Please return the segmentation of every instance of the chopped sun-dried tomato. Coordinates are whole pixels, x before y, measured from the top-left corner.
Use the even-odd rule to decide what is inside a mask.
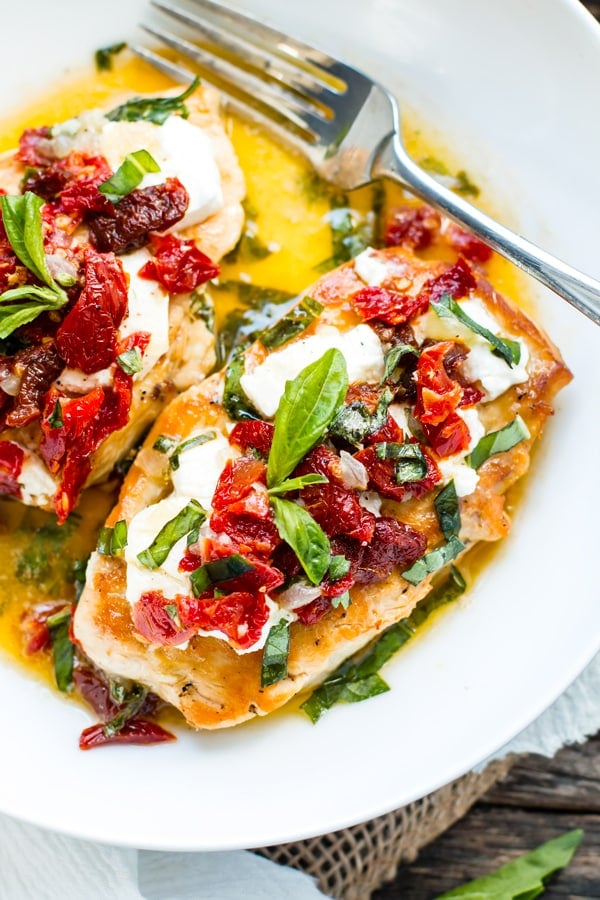
[[[100,671],[90,666],[77,664],[73,672],[73,679],[77,690],[80,695],[101,719],[104,723],[114,717],[122,707],[111,695],[109,683]],[[150,716],[155,714],[161,702],[155,694],[148,693],[138,713],[140,717]]]
[[[470,442],[470,433],[468,427],[462,418],[457,413],[452,412],[440,424],[432,425],[422,424],[430,445],[440,457],[451,456],[468,450]]]
[[[456,262],[439,275],[427,281],[423,287],[420,296],[426,302],[437,302],[444,294],[448,294],[456,300],[469,294],[477,285],[471,269],[466,260],[461,257]]]
[[[21,135],[19,139],[19,148],[15,158],[26,166],[34,167],[43,166],[50,164],[54,158],[49,142],[52,136],[51,128],[47,126],[37,128],[30,128],[25,130]]]
[[[331,600],[322,595],[307,604],[295,610],[299,622],[305,626],[309,626],[314,624],[321,620],[332,608]]]
[[[397,483],[395,462],[391,459],[380,459],[374,447],[368,447],[354,455],[365,467],[368,473],[370,486],[386,497],[400,501],[408,497],[420,497],[428,492],[442,479],[436,464],[425,448],[421,447],[427,468],[427,472],[424,478],[419,481],[399,484]]]
[[[44,397],[54,379],[58,376],[64,365],[52,340],[20,350],[10,361],[12,374],[20,378],[18,393],[12,402],[11,409],[5,409],[4,424],[9,427],[21,428],[40,416]]]
[[[90,431],[104,401],[104,388],[97,387],[84,396],[70,399],[66,398],[54,387],[47,394],[41,425],[43,434],[40,444],[41,454],[49,469],[54,474],[58,473],[69,450],[78,444],[81,437]],[[57,404],[60,404],[60,416],[63,425],[56,426],[56,417]]]
[[[402,324],[425,311],[429,304],[429,295],[420,294],[416,296],[394,292],[378,286],[367,286],[356,293],[352,298],[352,303],[361,316],[367,321],[377,319],[391,325]]]
[[[425,535],[416,531],[412,527],[393,518],[381,517],[376,521],[374,538],[371,543],[365,547],[354,575],[357,584],[367,584],[385,579],[396,566],[401,570],[410,566],[425,553],[427,542]]]
[[[402,246],[421,251],[430,245],[440,228],[441,221],[440,214],[427,205],[419,206],[401,206],[393,209],[386,225],[384,242],[388,246]]]
[[[161,591],[149,591],[143,593],[132,608],[132,620],[136,630],[151,643],[156,643],[166,645],[175,645],[183,643],[191,638],[195,632],[194,628],[177,622],[177,615],[178,603],[182,599],[179,595],[176,599],[166,599]],[[175,616],[171,614],[174,610]]]
[[[112,255],[100,254],[90,248],[84,253],[85,281],[84,287],[77,301],[63,321],[57,332],[56,339],[59,352],[67,364],[88,374],[94,373],[111,365],[117,354],[117,330],[127,312],[128,293],[126,276],[118,259]]]
[[[176,740],[175,736],[154,722],[135,717],[126,722],[122,729],[115,734],[108,735],[104,734],[104,727],[101,723],[88,727],[82,731],[79,741],[79,747],[83,750],[88,750],[99,746],[111,744],[153,744]]]
[[[153,234],[151,241],[154,256],[138,271],[140,277],[158,281],[170,294],[190,293],[201,285],[219,275],[221,270],[210,258],[200,251],[192,240],[183,240],[173,235],[158,236]]]
[[[65,608],[64,602],[57,601],[39,604],[29,609],[23,616],[20,622],[20,629],[22,636],[24,653],[29,656],[50,648],[51,638],[47,622],[49,617]]]
[[[438,425],[456,410],[462,398],[462,387],[458,382],[449,376],[444,364],[446,356],[454,350],[455,344],[450,341],[443,341],[425,349],[421,354],[417,366],[416,374],[417,398],[414,414],[423,424],[432,425]]]
[[[281,542],[280,537],[269,509],[268,517],[257,516],[258,508],[247,513],[241,512],[232,512],[230,507],[220,512],[216,510],[211,517],[210,523],[213,530],[218,534],[224,533],[232,540],[237,550],[244,555],[257,555],[264,558],[271,557],[275,550]],[[234,504],[239,507],[245,502],[241,500],[239,504]]]
[[[222,471],[217,483],[213,498],[213,509],[221,510],[249,494],[255,483],[264,482],[266,477],[266,466],[264,462],[250,457],[242,456],[233,461],[229,460]]]
[[[389,412],[385,424],[379,429],[371,434],[366,436],[364,440],[365,445],[369,445],[381,442],[394,442],[401,443],[403,440],[403,431]]]
[[[274,430],[273,424],[258,420],[244,420],[236,424],[229,436],[229,442],[234,446],[239,447],[242,451],[253,450],[257,451],[262,457],[267,457],[271,447]]]
[[[478,262],[484,263],[489,261],[493,254],[491,247],[475,236],[453,222],[448,222],[443,231],[443,238],[451,247],[467,259]]]
[[[264,592],[237,591],[217,598],[199,599],[191,597],[178,597],[179,614],[183,625],[191,629],[198,628],[204,631],[220,631],[242,649],[249,648],[258,641],[269,616],[269,609],[267,605]]]
[[[25,456],[24,450],[20,446],[14,442],[3,439],[0,443],[0,494],[10,495],[20,500],[21,494],[21,489],[18,480],[21,473]]]
[[[178,223],[184,216],[189,204],[189,197],[185,188],[177,178],[167,178],[164,183],[157,185],[135,190],[126,196],[115,206],[111,215],[97,214],[93,213],[87,218],[92,243],[101,252],[125,253],[142,247],[149,241],[151,232],[164,231]]]

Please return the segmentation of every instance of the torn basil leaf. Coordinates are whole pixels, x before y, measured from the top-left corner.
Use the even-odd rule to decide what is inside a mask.
[[[527,426],[518,414],[513,421],[499,430],[485,435],[466,458],[466,462],[474,469],[477,469],[491,456],[511,449],[523,440],[529,439],[531,435]]]
[[[236,421],[261,418],[245,394],[240,381],[245,369],[245,361],[243,356],[239,355],[232,359],[226,370],[223,397],[223,405],[230,418]]]
[[[342,554],[332,556],[329,566],[328,574],[331,581],[334,582],[338,581],[346,575],[350,570],[351,565],[349,560]]]
[[[192,499],[176,516],[165,524],[149,547],[137,555],[138,561],[144,566],[151,569],[159,568],[167,558],[173,546],[181,539],[197,528],[205,521],[207,514],[199,502]]]
[[[393,393],[386,388],[381,395],[375,412],[371,413],[365,404],[358,400],[341,407],[329,427],[328,431],[331,436],[340,438],[354,445],[361,444],[367,436],[376,432],[385,425],[388,413],[388,408],[393,399]]]
[[[133,375],[141,371],[142,367],[142,355],[138,347],[122,352],[115,360],[125,374]]]
[[[184,92],[176,96],[168,97],[138,97],[130,100],[110,111],[106,116],[110,121],[137,121],[142,120],[151,122],[161,126],[171,115],[179,115],[183,118],[188,118],[189,112],[184,102],[189,97],[196,91],[200,84],[200,80],[197,76]]]
[[[189,438],[178,444],[169,456],[169,464],[173,470],[178,470],[180,463],[180,456],[187,451],[194,448],[216,439],[217,435],[215,431],[211,430]]]
[[[124,50],[127,46],[126,42],[119,42],[112,45],[96,50],[94,55],[95,63],[97,71],[110,71],[113,67],[113,58]]]
[[[454,537],[458,537],[460,531],[461,523],[457,493],[453,479],[435,496],[434,505],[441,530],[447,541]]]
[[[352,259],[372,244],[374,239],[372,218],[368,217],[363,217],[354,210],[346,206],[332,209],[328,216],[332,241],[332,255],[317,266],[318,271],[325,272]]]
[[[272,497],[271,502],[273,508],[275,524],[281,538],[292,548],[309,580],[316,585],[320,584],[328,570],[331,557],[331,551],[329,539],[323,530],[308,512],[304,508],[293,502],[282,498]]]
[[[60,402],[61,401],[57,399],[53,410],[48,420],[50,427],[54,429],[62,428],[64,424],[62,412],[62,407]]]
[[[449,294],[444,294],[437,303],[433,302],[431,306],[439,318],[455,318],[472,331],[485,339],[493,348],[493,352],[502,358],[511,367],[519,363],[521,356],[521,347],[519,341],[499,337],[489,330],[471,318]]]
[[[72,677],[74,658],[74,646],[69,637],[72,611],[70,606],[46,619],[50,635],[52,650],[55,679],[58,689],[64,692],[71,692],[73,685]]]
[[[396,484],[412,483],[422,480],[427,474],[427,463],[419,444],[407,442],[403,443],[387,442],[382,442],[374,444],[377,456],[381,459],[391,459],[395,461]]]
[[[271,488],[268,489],[268,495],[273,496],[284,494],[293,491],[301,490],[306,487],[311,485],[328,483],[328,479],[322,475],[309,473],[308,474],[285,480]]]
[[[267,329],[260,332],[257,337],[267,349],[272,350],[281,346],[307,329],[323,311],[323,306],[317,301],[309,297],[305,297],[282,318]]]
[[[106,556],[118,556],[127,544],[127,525],[125,520],[119,520],[113,528],[107,526],[101,527],[97,543],[97,552]]]
[[[274,433],[267,466],[267,485],[272,488],[282,482],[322,437],[342,404],[348,388],[348,375],[344,355],[338,349],[330,349],[319,359],[305,367],[295,378],[287,382],[274,419]]]
[[[164,454],[168,454],[177,446],[178,442],[177,440],[161,433],[153,443],[152,449]]]
[[[431,574],[442,568],[449,562],[454,559],[465,549],[465,545],[456,537],[452,536],[447,543],[427,553],[406,570],[401,573],[403,578],[410,583],[414,585],[418,585]]]
[[[341,607],[347,610],[351,603],[351,599],[349,590],[346,590],[345,592],[335,597],[331,598],[331,603],[333,608]]]
[[[261,687],[266,687],[282,680],[287,677],[287,670],[290,641],[290,624],[288,620],[282,619],[271,627],[264,647],[261,671]]]
[[[139,712],[145,701],[148,693],[147,689],[140,685],[134,684],[128,691],[120,684],[121,689],[117,693],[121,699],[117,701],[125,704],[123,708],[117,712],[113,718],[104,724],[102,730],[106,738],[112,737],[121,731],[127,722],[131,719]],[[111,695],[113,695],[113,687],[111,682]]]
[[[126,155],[124,161],[110,178],[98,186],[98,190],[113,204],[117,204],[139,186],[146,174],[160,172],[160,167],[148,151],[144,148]]]
[[[253,570],[254,566],[240,554],[233,555],[209,562],[192,571],[190,575],[194,596],[198,597],[212,585],[224,582],[236,578]]]
[[[379,385],[384,385],[388,380],[397,383],[394,378],[394,374],[403,359],[408,356],[418,358],[421,352],[415,347],[409,344],[400,343],[393,346],[385,356],[384,365],[384,374]]]

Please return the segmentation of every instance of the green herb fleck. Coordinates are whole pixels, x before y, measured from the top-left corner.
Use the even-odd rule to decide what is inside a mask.
[[[207,514],[199,502],[193,499],[175,516],[165,524],[149,547],[137,555],[137,558],[142,565],[148,568],[153,569],[160,567],[166,560],[172,547],[181,539],[197,528],[205,521]]]
[[[323,306],[317,301],[309,297],[305,297],[278,321],[267,329],[260,332],[257,337],[267,349],[272,350],[281,346],[307,329],[315,320],[323,310]]]
[[[387,419],[388,408],[393,398],[393,394],[389,389],[385,389],[379,399],[377,407],[373,414],[363,402],[357,400],[341,407],[329,427],[329,434],[355,445],[362,443],[367,436],[376,432],[384,425]]]
[[[169,463],[172,469],[175,470],[179,469],[181,455],[189,450],[202,445],[216,439],[217,435],[215,431],[211,430],[189,438],[177,445],[169,457]]]
[[[218,559],[200,566],[191,573],[190,577],[194,596],[198,597],[212,585],[228,581],[253,571],[254,565],[237,553],[230,556]]]
[[[137,121],[142,120],[151,122],[161,126],[171,115],[179,115],[183,118],[188,118],[189,112],[184,102],[189,97],[196,91],[200,84],[200,80],[197,76],[185,91],[175,97],[140,97],[134,98],[115,108],[107,114],[107,118],[112,121]]]
[[[457,493],[453,479],[435,496],[434,505],[441,530],[447,541],[454,537],[458,537],[460,531],[461,523]]]
[[[98,190],[110,201],[114,204],[118,204],[123,198],[131,193],[142,181],[146,174],[160,172],[160,167],[148,151],[143,148],[127,155],[115,173],[107,180],[98,186]]]
[[[62,412],[62,408],[59,400],[57,399],[53,410],[48,420],[50,427],[54,429],[62,428],[64,424]]]
[[[350,570],[350,561],[343,555],[333,555],[331,559],[328,572],[329,577],[332,582],[338,581],[346,575]]]
[[[282,618],[278,623],[271,627],[264,647],[261,674],[261,687],[266,687],[282,680],[287,677],[287,670],[290,640],[290,622]]]
[[[233,358],[226,368],[223,398],[223,406],[230,417],[236,421],[248,419],[259,419],[260,417],[245,394],[241,385],[241,378],[245,370],[245,358],[240,355]]]
[[[50,634],[55,678],[58,689],[64,692],[71,692],[73,685],[72,677],[74,658],[74,647],[69,636],[72,611],[70,606],[48,617],[47,624]]]
[[[465,549],[465,545],[456,537],[453,535],[447,543],[427,553],[406,570],[402,572],[402,576],[405,580],[414,585],[418,585],[431,574],[442,568],[449,562],[454,559]]]
[[[427,475],[427,463],[419,444],[407,442],[403,443],[387,442],[381,442],[374,445],[377,456],[381,459],[391,459],[395,461],[396,484],[413,483],[421,480]]]
[[[127,525],[125,520],[118,520],[113,528],[106,526],[102,527],[99,534],[97,544],[97,552],[102,555],[109,556],[119,556],[127,543]]]
[[[530,438],[529,428],[518,414],[513,421],[499,430],[488,434],[482,437],[471,453],[466,457],[466,461],[472,468],[477,469],[488,459],[493,455],[510,450],[519,443]]]
[[[126,42],[119,42],[114,44],[97,50],[94,56],[97,71],[110,71],[113,67],[113,58],[124,50],[127,46]]]
[[[116,358],[116,361],[124,373],[131,375],[135,374],[141,371],[142,367],[142,356],[138,347],[135,347],[122,353]]]
[[[147,696],[147,689],[140,685],[135,684],[127,691],[119,691],[119,694],[125,703],[124,707],[110,720],[103,725],[103,732],[106,738],[112,737],[121,731],[127,722],[130,720],[139,712],[145,701]]]

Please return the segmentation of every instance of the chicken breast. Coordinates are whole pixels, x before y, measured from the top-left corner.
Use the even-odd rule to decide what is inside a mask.
[[[284,585],[269,592],[292,621],[286,677],[261,687],[264,639],[248,649],[221,633],[211,637],[210,627],[189,628],[191,607],[204,601],[174,592],[165,599],[181,633],[161,642],[160,629],[149,632],[135,610],[138,571],[134,549],[125,549],[125,556],[92,554],[85,588],[74,617],[74,634],[86,655],[107,674],[139,681],[181,711],[192,728],[225,728],[275,711],[298,693],[323,681],[340,663],[411,612],[430,590],[432,574],[416,579],[410,565],[448,539],[434,502],[442,485],[454,483],[460,511],[460,540],[465,548],[504,537],[510,529],[504,494],[528,470],[531,446],[552,410],[552,398],[572,377],[552,343],[520,310],[507,301],[463,261],[455,265],[419,260],[407,251],[396,248],[369,252],[322,277],[299,303],[316,315],[302,331],[278,344],[272,332],[254,343],[243,356],[244,374],[233,384],[231,371],[210,377],[174,399],[157,420],[125,480],[120,497],[106,525],[127,522],[130,543],[138,539],[140,517],[184,491],[206,505],[207,499],[194,494],[197,479],[191,467],[188,482],[174,471],[164,450],[165,436],[176,445],[194,435],[217,435],[219,441],[237,444],[235,460],[257,460],[258,436],[250,454],[222,403],[235,412],[232,397],[252,402],[266,422],[273,416],[286,381],[295,378],[300,367],[336,345],[346,358],[350,385],[343,410],[364,410],[374,391],[380,404],[384,385],[395,395],[374,436],[329,430],[329,439],[317,438],[320,457],[331,461],[328,473],[337,493],[330,495],[322,485],[287,495],[317,519],[329,535],[332,555],[359,553],[360,562],[351,564],[349,602],[334,604],[329,576],[299,605],[290,604],[289,582],[298,584],[298,564],[285,546],[261,558],[283,570]],[[183,558],[198,553],[197,564],[205,563],[211,539],[256,561],[256,539],[230,529],[222,533],[223,509],[234,520],[241,507],[223,505],[224,486],[232,482],[221,475],[212,499],[211,531],[202,551],[194,544]],[[520,348],[510,365],[497,356],[497,349],[463,322],[433,311],[432,303],[447,302],[450,295],[470,317]],[[420,449],[428,461],[427,476],[403,484],[384,454],[391,445]],[[481,451],[481,438],[510,426],[517,418],[524,427],[513,445],[470,466],[468,454]],[[359,540],[348,536],[357,523],[341,524],[353,490],[375,531]],[[293,474],[319,471],[313,449]],[[396,348],[396,359],[414,358],[396,377],[390,354]],[[226,581],[214,593],[215,607],[228,604]],[[264,496],[264,485],[254,483],[249,496]],[[296,424],[300,433],[309,414],[308,406]],[[452,404],[439,414],[440,397]],[[280,620],[272,610],[266,628]],[[245,434],[258,426],[241,423]]]

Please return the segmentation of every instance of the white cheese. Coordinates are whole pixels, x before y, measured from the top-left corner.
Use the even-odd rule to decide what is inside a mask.
[[[138,331],[149,332],[151,337],[142,359],[142,369],[133,378],[143,378],[156,364],[160,357],[168,351],[169,345],[169,294],[154,280],[140,278],[138,272],[151,257],[150,253],[144,248],[120,257],[124,270],[129,277],[128,298],[128,313],[119,327],[119,340]]]
[[[170,473],[176,495],[197,499],[208,512],[212,509],[212,498],[220,475],[227,462],[238,455],[223,435],[217,432],[217,436],[213,439],[184,451],[178,457],[179,467]],[[201,434],[211,431],[213,429],[202,429],[191,434],[186,440]]]
[[[380,259],[372,248],[367,248],[354,258],[354,267],[357,274],[368,286],[380,286],[390,275],[389,269]]]
[[[53,497],[58,486],[41,459],[23,448],[26,451],[18,481],[21,491],[22,502],[28,505],[41,506],[51,505]]]
[[[469,445],[464,452],[439,460],[438,467],[442,475],[443,485],[454,479],[456,492],[458,497],[463,497],[473,493],[479,481],[479,477],[476,471],[464,461],[467,454],[471,452],[485,434],[485,429],[475,408],[458,409],[457,413],[463,420],[469,429],[470,436]]]
[[[341,351],[346,361],[350,383],[356,382],[379,383],[384,373],[384,357],[381,343],[375,333],[369,326],[362,324],[343,333],[331,325],[321,325],[312,336],[292,342],[282,349],[269,355],[264,362],[242,376],[241,381],[242,388],[252,403],[265,418],[272,418],[275,414],[287,381],[295,378],[303,368],[322,357],[327,350],[335,348]]]
[[[511,367],[500,357],[493,353],[488,343],[473,345],[467,357],[460,365],[461,372],[470,381],[479,381],[484,389],[485,393],[484,400],[489,402],[500,396],[512,386],[526,382],[528,378],[527,365],[529,358],[529,352],[525,342],[520,341],[521,355],[519,363]]]
[[[377,516],[381,516],[382,498],[377,491],[363,491],[358,493],[358,501],[360,506]]]
[[[85,394],[97,387],[106,387],[112,384],[114,377],[114,371],[112,366],[87,375],[82,370],[68,367],[64,369],[54,383],[59,390],[68,394]]]
[[[408,417],[409,407],[394,403],[389,406],[388,412],[403,432],[405,438],[412,434],[409,424]]]

